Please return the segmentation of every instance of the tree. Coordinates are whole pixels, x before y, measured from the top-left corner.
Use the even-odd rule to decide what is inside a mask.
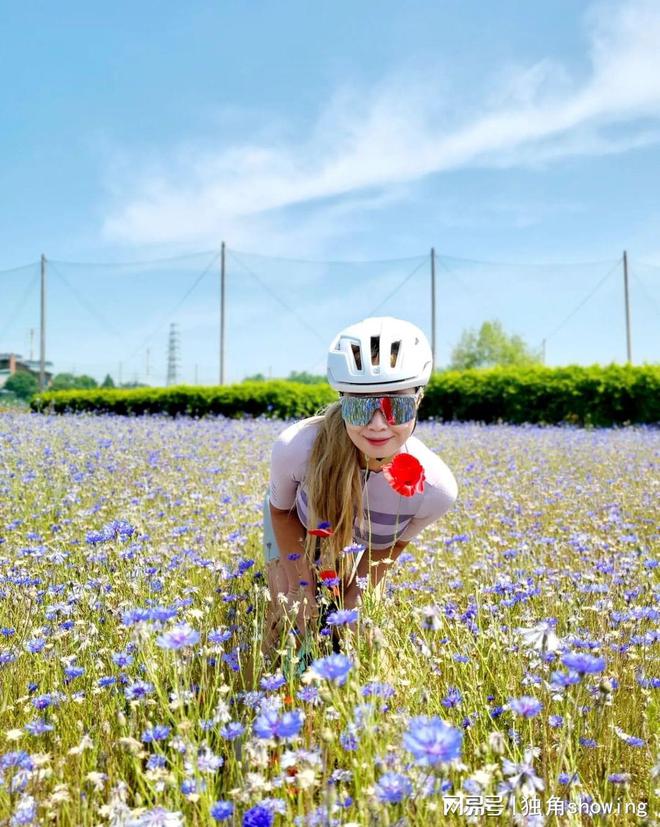
[[[483,322],[478,332],[473,329],[464,330],[458,343],[453,349],[451,358],[450,369],[464,369],[490,367],[501,365],[527,365],[541,363],[540,353],[531,349],[519,335],[507,335],[501,323],[497,320]]]
[[[105,388],[114,388],[115,386],[114,379],[113,381],[112,377],[108,374],[107,373],[100,387]]]
[[[92,389],[97,387],[97,382],[93,377],[86,375],[75,375],[71,373],[59,373],[53,378],[50,390]]]
[[[17,398],[28,401],[39,391],[39,384],[37,378],[32,374],[25,371],[18,371],[10,376],[4,384],[4,389],[13,393]]]
[[[305,371],[301,372],[291,371],[286,381],[293,381],[305,384],[317,384],[327,382],[327,378],[326,375],[315,375]]]

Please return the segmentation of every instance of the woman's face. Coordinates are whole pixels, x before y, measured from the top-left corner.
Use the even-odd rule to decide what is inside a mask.
[[[371,420],[367,425],[359,426],[344,423],[349,437],[361,453],[375,459],[393,455],[397,453],[412,433],[415,425],[415,419],[400,425],[392,425],[388,424],[380,408],[374,414]],[[412,390],[394,391],[386,395],[414,395]],[[359,394],[361,396],[384,396],[382,392],[372,394]],[[357,394],[346,394],[350,396],[357,396]]]

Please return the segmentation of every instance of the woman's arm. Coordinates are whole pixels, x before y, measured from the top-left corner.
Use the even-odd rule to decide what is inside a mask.
[[[305,630],[307,621],[317,616],[318,610],[315,596],[316,578],[313,569],[305,555],[305,542],[306,530],[298,518],[295,509],[289,510],[278,509],[269,503],[273,531],[280,553],[280,557],[277,563],[286,580],[287,588],[286,593],[288,609],[292,607],[295,602],[299,603],[297,625],[301,632]],[[272,599],[277,599],[277,595],[272,595]]]

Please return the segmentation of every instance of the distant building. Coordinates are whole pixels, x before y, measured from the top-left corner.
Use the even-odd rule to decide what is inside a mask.
[[[27,372],[33,375],[38,379],[40,375],[40,364],[39,360],[32,360],[24,359],[20,354],[10,353],[0,353],[0,388],[2,388],[10,376],[20,371]],[[46,369],[45,372],[46,386],[50,385],[53,375],[53,371],[47,369],[52,367],[52,362],[46,361],[45,364]]]

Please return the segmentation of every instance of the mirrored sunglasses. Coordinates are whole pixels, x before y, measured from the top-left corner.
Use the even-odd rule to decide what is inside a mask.
[[[413,395],[395,395],[391,396],[370,397],[362,396],[342,396],[341,401],[342,417],[347,424],[357,426],[363,426],[368,424],[377,410],[381,410],[388,425],[400,425],[408,422],[415,418],[417,397]]]

